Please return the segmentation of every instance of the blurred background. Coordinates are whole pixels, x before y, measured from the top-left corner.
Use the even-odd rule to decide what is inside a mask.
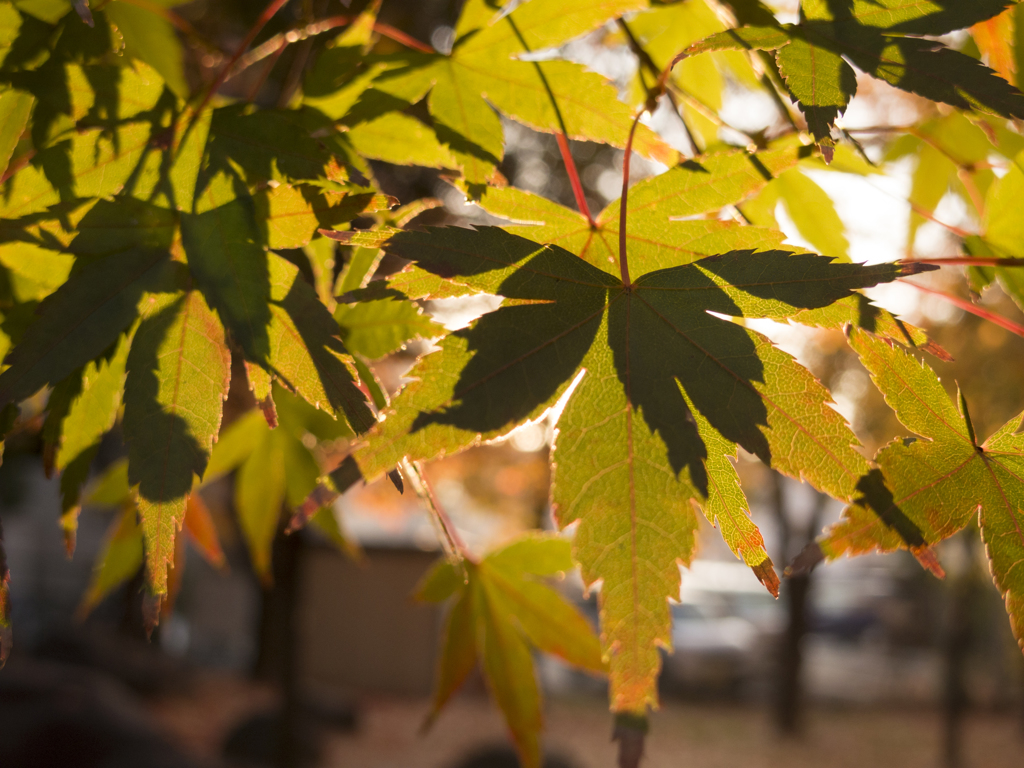
[[[415,604],[409,594],[440,553],[438,532],[414,494],[400,495],[389,482],[351,489],[332,508],[346,546],[307,530],[276,538],[272,581],[258,578],[233,518],[230,475],[202,490],[226,556],[219,569],[190,549],[175,607],[147,641],[143,628],[140,572],[85,614],[81,608],[96,561],[120,512],[98,504],[82,510],[75,558],[68,560],[59,527],[59,479],[45,477],[38,424],[9,437],[0,476],[0,513],[10,570],[16,648],[0,677],[0,766],[356,766],[363,768],[513,768],[500,716],[475,676],[427,734],[420,731],[428,705],[444,607]],[[948,577],[937,581],[905,553],[840,561],[784,582],[781,599],[774,600],[705,523],[699,557],[684,573],[681,602],[672,608],[674,653],[665,657],[662,709],[652,716],[645,766],[1019,766],[1024,764],[1024,665],[973,530],[942,544],[938,552]],[[938,182],[922,218],[916,152],[883,132],[863,135],[865,152],[878,166],[869,174],[805,170],[832,200],[842,226],[838,234],[854,261],[890,261],[910,254],[951,255],[960,245],[955,230],[972,226],[972,214],[954,180]],[[436,462],[425,469],[439,498],[473,551],[483,552],[530,528],[550,528],[548,450],[555,427],[544,420],[517,430],[509,439]],[[870,293],[883,306],[928,329],[955,361],[928,360],[951,388],[957,381],[970,402],[976,430],[983,437],[1024,409],[1024,340],[943,301],[900,284]],[[603,682],[542,657],[537,668],[546,696],[547,767],[603,768],[615,762]],[[761,329],[823,379],[869,452],[904,433],[840,334],[761,322]],[[740,455],[738,466],[757,522],[775,564],[786,564],[843,511],[841,505]],[[182,36],[185,77],[192,88],[211,79],[262,9],[244,0],[198,0],[170,7],[193,28]],[[374,181],[403,204],[428,200],[412,225],[501,223],[475,207],[437,170],[372,162]],[[574,206],[555,139],[505,120],[506,154],[501,170],[510,184]],[[770,139],[782,119],[768,95],[726,70],[720,76],[724,125],[706,127],[703,139],[745,145],[751,136]],[[279,58],[250,67],[225,85],[224,94],[272,105],[289,92],[335,31],[286,47]],[[938,107],[864,79],[843,124],[846,129],[944,119]],[[378,19],[440,50],[450,46],[460,0],[385,0]],[[636,87],[637,63],[621,30],[612,25],[566,46],[562,53],[615,80],[624,95]],[[620,193],[622,153],[606,146],[572,143],[591,208],[598,210]],[[313,20],[357,12],[360,1],[309,0],[291,3],[262,32],[256,43]],[[816,245],[784,200],[768,196],[748,215],[772,215],[795,246]],[[373,364],[378,377],[392,392],[428,343],[417,343]],[[462,326],[493,303],[453,301],[425,307],[449,328]],[[662,108],[651,123],[685,154],[690,140],[674,112]],[[116,429],[105,441],[92,467],[97,478],[125,453]],[[596,597],[569,576],[558,585],[596,623]],[[941,271],[922,283],[964,296],[969,287],[958,270]],[[984,293],[984,305],[1019,321],[1023,315],[997,287]],[[225,419],[236,418],[253,406],[245,387],[233,387]],[[634,157],[636,179],[666,170]],[[340,247],[334,258],[339,268],[352,254]],[[796,2],[772,4],[792,17]],[[378,275],[398,267],[383,260]]]

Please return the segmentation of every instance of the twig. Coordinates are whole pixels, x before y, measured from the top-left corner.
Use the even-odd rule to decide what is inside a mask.
[[[204,95],[194,113],[197,117],[206,105],[227,79],[228,75],[235,64],[249,47],[255,38],[263,28],[271,19],[289,0],[271,0],[235,51],[228,60],[221,68],[215,78],[205,90]]]
[[[557,133],[556,138],[560,152],[568,174],[575,199],[579,210],[586,218],[591,228],[596,228],[596,223],[591,213],[574,159],[571,152],[565,133]]]
[[[247,102],[254,102],[263,86],[279,60],[285,49],[282,46],[272,55],[247,95]]]
[[[347,15],[339,15],[312,22],[302,27],[290,30],[273,36],[238,59],[225,79],[231,79],[246,69],[268,57],[277,54],[287,46],[327,32],[333,29],[350,25],[356,19]],[[413,38],[390,25],[378,22],[373,24],[374,31],[419,52],[428,53],[437,53],[432,47]]]
[[[418,40],[412,37],[398,29],[389,25],[381,23],[375,23],[373,29],[377,32],[412,49],[424,53],[431,54],[438,53],[433,47]]]
[[[631,49],[637,57],[641,65],[640,77],[645,89],[650,95],[650,91],[643,77],[643,67],[647,69],[656,79],[660,77],[662,71],[657,66],[653,59],[632,32],[624,18],[617,18],[617,24],[626,36]],[[668,96],[673,108],[678,115],[683,125],[684,131],[695,155],[699,155],[701,151],[689,126],[681,114],[674,94],[669,90]]]
[[[275,35],[241,56],[228,73],[226,80],[233,78],[248,68],[271,56],[278,56],[288,45],[352,23],[353,17],[345,15],[331,17],[313,22],[303,27]]]
[[[467,559],[472,563],[475,559],[461,538],[455,526],[447,514],[438,502],[432,488],[422,470],[420,463],[403,459],[401,463],[402,472],[410,481],[414,491],[430,512],[442,533],[446,551],[452,562],[460,564]]]
[[[933,289],[905,280],[904,284],[910,285],[923,292],[940,297],[957,307],[967,312],[989,321],[1015,334],[1024,338],[1024,325],[1016,323],[1002,316],[978,306],[967,300],[954,295]]]
[[[962,238],[970,237],[973,233],[951,224],[942,221],[936,218],[933,214],[912,201],[888,191],[865,179],[864,183],[868,185],[880,193],[909,206],[914,213],[939,226],[944,228]]]

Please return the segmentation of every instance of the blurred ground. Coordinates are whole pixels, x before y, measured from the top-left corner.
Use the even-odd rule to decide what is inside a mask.
[[[669,701],[652,719],[645,768],[677,766],[768,768],[868,767],[933,768],[940,765],[940,713],[925,708],[893,709],[818,706],[809,711],[803,738],[795,740],[778,739],[762,707]],[[481,746],[504,744],[503,721],[484,697],[464,696],[454,701],[425,737],[418,733],[429,703],[422,699],[387,697],[366,698],[359,701],[359,725],[354,733],[330,733],[326,736],[322,768],[357,766],[361,768],[448,768]],[[215,760],[229,727],[247,712],[257,712],[273,700],[270,691],[232,677],[210,676],[199,680],[190,694],[161,697],[147,706],[167,735],[197,757]],[[610,720],[601,699],[553,699],[547,704],[547,750],[577,768],[613,768],[616,750],[609,742]],[[1020,768],[1024,751],[1021,716],[1011,713],[975,713],[967,717],[965,732],[966,768]]]

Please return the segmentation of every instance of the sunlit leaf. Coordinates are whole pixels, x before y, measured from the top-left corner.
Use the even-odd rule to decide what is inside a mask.
[[[445,329],[425,315],[413,302],[384,299],[380,301],[361,302],[352,306],[340,305],[334,315],[342,329],[342,338],[347,348],[370,359],[380,358],[396,350],[408,341],[415,338],[428,338],[443,335]]]
[[[573,570],[569,542],[554,537],[530,535],[484,557],[480,562],[464,561],[458,568],[443,560],[426,576],[417,591],[420,599],[440,602],[454,595],[455,601],[448,614],[443,647],[439,658],[431,721],[480,660],[484,676],[501,709],[518,748],[524,766],[540,766],[539,732],[542,724],[541,703],[530,650],[531,645],[590,671],[600,673],[605,670],[598,641],[586,619],[561,595],[537,577]]]
[[[0,375],[0,402],[4,403],[24,399],[46,384],[54,384],[97,357],[138,317],[138,306],[146,290],[159,290],[174,274],[166,251],[132,250],[88,260],[53,294],[40,307],[40,316],[29,328],[21,342],[5,361],[11,366]]]
[[[975,434],[962,395],[960,409],[950,400],[934,372],[901,349],[856,331],[850,341],[900,421],[921,439],[896,440],[882,449],[875,458],[876,467],[858,483],[859,496],[819,543],[827,556],[909,548],[927,567],[942,573],[929,547],[959,531],[977,517],[986,546],[995,583],[1005,599],[1015,636],[1024,643],[1024,582],[1016,566],[1024,559],[1024,542],[1021,525],[1024,515],[1024,436],[1018,433],[1022,417],[1015,417],[982,443]]]
[[[167,592],[167,569],[173,557],[175,536],[184,522],[187,500],[196,475],[202,478],[220,427],[221,413],[230,378],[230,353],[225,345],[224,330],[198,290],[184,293],[149,294],[145,303],[144,318],[136,332],[128,358],[125,391],[124,435],[129,449],[129,483],[138,486],[138,508],[146,542],[147,572],[151,589],[157,596]]]
[[[412,373],[417,377],[393,402],[389,414],[356,457],[364,476],[372,480],[407,456],[416,460],[436,457],[503,433],[550,408],[579,377],[559,424],[552,461],[556,468],[552,500],[561,526],[580,521],[574,545],[587,583],[602,579],[601,598],[605,646],[611,657],[612,705],[619,711],[640,711],[655,701],[654,682],[659,664],[657,645],[670,643],[667,598],[679,594],[678,562],[691,558],[696,520],[689,500],[717,502],[708,476],[714,464],[716,483],[736,482],[725,455],[737,443],[779,470],[808,481],[838,498],[852,498],[858,478],[868,469],[850,429],[829,404],[828,392],[806,371],[756,333],[708,314],[781,318],[848,297],[852,289],[896,278],[901,267],[838,264],[820,256],[736,251],[642,274],[628,291],[618,279],[555,246],[543,246],[493,229],[451,230],[396,235],[385,248],[414,261],[422,269],[515,301],[442,340],[440,352],[428,355]],[[713,458],[692,413],[697,412],[722,439]]]

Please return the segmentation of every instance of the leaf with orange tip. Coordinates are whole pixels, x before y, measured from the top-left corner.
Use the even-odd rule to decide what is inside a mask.
[[[977,515],[995,584],[1005,598],[1015,636],[1024,644],[1024,573],[1017,567],[1024,559],[1024,436],[1018,432],[1022,417],[1014,418],[983,442],[978,442],[965,401],[961,394],[959,408],[947,397],[935,373],[902,349],[857,330],[851,333],[851,343],[901,422],[920,437],[897,440],[884,447],[875,457],[876,467],[858,482],[858,496],[839,522],[818,542],[826,557],[909,548],[925,568],[940,576],[943,571],[930,547],[964,528]]]
[[[988,65],[1011,84],[1017,84],[1017,62],[1015,56],[1014,41],[1018,18],[1022,18],[1020,8],[1011,7],[999,15],[981,22],[971,27],[970,31],[980,51],[987,59]]]

